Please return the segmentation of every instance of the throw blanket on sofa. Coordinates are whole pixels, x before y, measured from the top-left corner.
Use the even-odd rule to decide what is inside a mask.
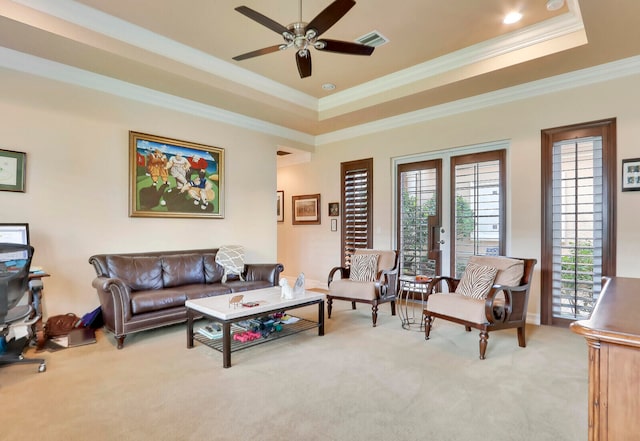
[[[228,275],[235,275],[239,276],[240,280],[245,280],[242,278],[242,274],[244,267],[244,250],[243,246],[237,245],[229,245],[225,246],[221,246],[216,254],[215,261],[224,268],[224,272],[222,278],[222,283],[225,283]]]

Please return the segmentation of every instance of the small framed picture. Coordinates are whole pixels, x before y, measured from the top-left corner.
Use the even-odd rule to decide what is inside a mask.
[[[339,203],[337,202],[333,202],[328,204],[328,209],[329,215],[330,217],[334,217],[339,216]]]
[[[331,219],[331,230],[332,232],[336,232],[337,230],[337,219]]]
[[[633,159],[626,159],[622,161],[622,191],[640,191],[640,158]]]
[[[292,210],[293,214],[292,223],[294,225],[317,224],[321,224],[320,213],[320,194],[315,194],[311,195],[292,196]]]
[[[277,221],[279,222],[283,222],[284,220],[284,191],[277,191]]]
[[[4,191],[25,192],[26,157],[27,153],[0,149],[0,190]]]

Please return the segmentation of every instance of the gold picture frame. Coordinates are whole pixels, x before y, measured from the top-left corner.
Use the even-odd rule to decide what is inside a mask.
[[[224,218],[224,149],[201,144],[130,131],[129,136],[130,164],[129,217],[206,218]]]

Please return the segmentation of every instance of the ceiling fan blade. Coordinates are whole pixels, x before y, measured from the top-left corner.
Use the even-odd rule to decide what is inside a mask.
[[[316,29],[318,37],[330,28],[348,12],[356,3],[354,0],[336,0],[321,12],[307,25],[306,29]]]
[[[318,50],[341,53],[345,54],[358,55],[371,55],[375,49],[374,47],[355,43],[337,40],[326,39],[318,40],[318,42],[326,45],[322,48],[317,47]]]
[[[243,54],[233,57],[234,60],[239,61],[246,59],[279,51],[281,45],[272,46],[260,49]]]
[[[311,74],[311,55],[308,50],[305,56],[301,55],[299,50],[296,54],[296,60],[299,73],[301,78],[309,77]]]
[[[245,6],[240,6],[235,8],[235,10],[268,28],[281,35],[285,32],[289,32],[288,28],[280,24],[256,11],[252,9]]]

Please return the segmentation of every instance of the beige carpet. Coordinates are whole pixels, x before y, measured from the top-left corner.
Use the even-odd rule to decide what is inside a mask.
[[[0,440],[41,439],[46,441],[103,440],[413,440],[577,441],[587,439],[587,350],[585,340],[566,329],[528,326],[527,348],[518,348],[514,330],[491,333],[486,360],[478,360],[478,331],[465,332],[463,327],[437,320],[430,341],[425,341],[421,332],[401,329],[399,318],[390,316],[388,304],[382,307],[377,328],[372,328],[369,308],[363,305],[353,312],[347,302],[334,302],[333,318],[326,321],[326,335],[320,338],[314,330],[234,353],[231,369],[223,369],[221,353],[196,343],[195,349],[187,350],[184,324],[128,336],[123,350],[116,350],[112,336],[98,332],[98,344],[42,353],[48,362],[47,373],[36,373],[36,365],[13,366],[0,369],[0,394],[4,408],[0,414]],[[313,318],[316,307],[300,310],[303,316]]]

